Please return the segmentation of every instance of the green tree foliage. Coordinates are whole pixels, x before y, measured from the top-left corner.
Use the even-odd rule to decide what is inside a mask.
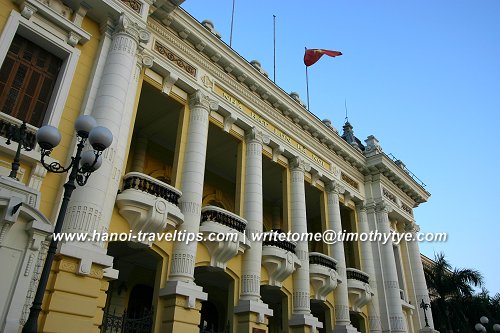
[[[473,287],[482,287],[483,283],[483,277],[479,271],[471,269],[462,269],[452,268],[450,264],[442,253],[438,253],[435,257],[433,264],[424,266],[424,271],[428,286],[432,312],[435,328],[442,333],[449,332],[475,332],[474,325],[479,322],[480,316],[487,316],[491,322],[500,323],[500,294],[491,297],[486,289],[482,288],[481,292],[475,292]]]

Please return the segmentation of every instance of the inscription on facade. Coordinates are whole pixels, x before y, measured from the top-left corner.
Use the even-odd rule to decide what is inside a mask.
[[[323,160],[323,159],[312,152],[300,143],[295,140],[287,134],[276,127],[267,120],[262,116],[249,108],[242,103],[236,98],[225,91],[221,88],[216,85],[214,91],[221,96],[228,102],[248,115],[282,140],[286,142],[292,146],[300,152],[312,159],[315,163],[321,166],[327,170],[330,170],[330,164]]]

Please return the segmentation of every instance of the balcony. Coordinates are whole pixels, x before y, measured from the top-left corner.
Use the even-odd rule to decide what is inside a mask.
[[[309,255],[310,282],[313,288],[313,294],[310,298],[322,301],[324,301],[329,293],[336,288],[337,284],[341,282],[341,280],[336,271],[336,260],[324,254],[316,252],[310,252]]]
[[[369,278],[368,274],[364,273],[363,271],[352,268],[347,268],[346,272],[349,296],[350,303],[352,307],[352,311],[361,312],[361,308],[368,303],[371,299],[373,294],[371,288],[369,284]]]
[[[178,201],[181,195],[180,191],[173,187],[154,178],[144,174],[136,172],[130,172],[124,176],[122,188],[116,199],[116,203],[119,209],[119,212],[128,222],[133,233],[137,233],[140,231],[143,233],[160,233],[165,231],[174,229],[183,222],[184,217],[178,206]]]
[[[242,253],[251,246],[246,238],[244,231],[247,224],[246,220],[235,214],[218,207],[212,206],[207,206],[202,208],[201,213],[200,231],[203,235],[204,239],[202,242],[207,248],[210,255],[210,265],[216,268],[225,269],[227,262],[237,255]]]
[[[264,240],[262,244],[262,265],[266,268],[269,277],[268,284],[270,286],[281,288],[283,281],[295,271],[295,269],[301,267],[300,261],[295,253],[296,243],[285,240],[280,240],[279,237],[280,233],[273,232],[271,233],[265,233]]]

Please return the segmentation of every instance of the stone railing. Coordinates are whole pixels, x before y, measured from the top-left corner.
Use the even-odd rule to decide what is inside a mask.
[[[231,228],[243,233],[247,225],[247,221],[239,216],[235,214],[218,207],[214,206],[204,206],[201,211],[201,219],[200,223],[207,221],[213,221]]]
[[[347,279],[352,279],[360,281],[364,283],[369,283],[369,275],[365,273],[362,271],[352,268],[347,268],[346,271],[347,275]]]
[[[337,264],[335,260],[327,255],[316,252],[310,252],[309,255],[309,263],[310,265],[315,264],[324,266],[328,268],[330,268],[336,271],[337,269]]]
[[[130,189],[134,189],[139,190],[158,197],[162,198],[171,203],[178,206],[179,199],[181,195],[181,192],[175,188],[165,183],[147,175],[141,173],[135,172],[130,172],[124,176],[122,191]]]
[[[295,253],[296,244],[293,242],[285,240],[279,240],[279,234],[284,234],[283,232],[273,231],[272,231],[268,233],[265,233],[264,238],[262,245],[265,246],[273,246],[290,252],[295,254],[296,252]],[[267,237],[269,233],[273,235],[268,237]]]

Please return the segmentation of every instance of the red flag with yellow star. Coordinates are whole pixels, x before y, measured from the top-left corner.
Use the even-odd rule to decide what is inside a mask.
[[[310,66],[317,62],[323,55],[327,55],[333,57],[339,56],[343,54],[342,53],[338,51],[327,50],[319,49],[307,49],[305,50],[304,59],[304,63],[306,66]]]

